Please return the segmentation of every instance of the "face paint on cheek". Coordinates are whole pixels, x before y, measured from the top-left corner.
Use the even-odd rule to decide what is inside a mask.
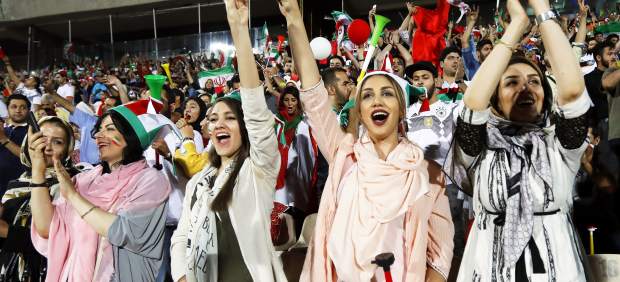
[[[120,142],[121,142],[120,138],[116,136],[113,136],[112,139],[112,143],[115,144],[115,145],[120,147],[121,146]]]
[[[215,128],[215,124],[213,123],[209,123],[207,129],[209,133],[213,132]]]

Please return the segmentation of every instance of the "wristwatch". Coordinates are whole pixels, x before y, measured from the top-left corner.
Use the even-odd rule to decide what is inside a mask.
[[[556,12],[552,10],[548,10],[548,11],[542,13],[536,16],[535,21],[536,25],[539,25],[545,21],[552,19],[556,20],[558,16]]]

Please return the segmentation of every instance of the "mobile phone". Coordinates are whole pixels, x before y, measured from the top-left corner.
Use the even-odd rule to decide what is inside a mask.
[[[28,125],[32,128],[33,133],[36,133],[40,131],[40,129],[33,112],[31,110],[28,114],[27,121]]]

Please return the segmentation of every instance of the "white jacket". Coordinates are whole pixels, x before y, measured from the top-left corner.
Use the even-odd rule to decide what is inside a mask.
[[[286,281],[280,258],[276,253],[272,244],[270,232],[270,215],[272,211],[276,180],[279,171],[280,159],[274,127],[274,121],[273,114],[268,110],[264,97],[264,91],[262,86],[254,89],[241,89],[242,104],[244,119],[249,136],[250,144],[250,155],[245,161],[238,176],[232,200],[228,209],[232,225],[235,231],[241,252],[245,263],[254,281],[268,282],[273,281]],[[177,228],[172,237],[171,246],[171,264],[173,281],[177,281],[184,276],[187,268],[186,258],[187,236],[191,211],[189,207],[198,181],[205,176],[206,168],[189,180],[186,190],[181,218]]]

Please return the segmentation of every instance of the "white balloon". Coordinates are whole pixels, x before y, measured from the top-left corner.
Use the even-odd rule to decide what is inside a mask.
[[[310,42],[310,46],[313,53],[315,59],[318,60],[322,60],[328,58],[331,54],[331,48],[332,50],[331,42],[327,39],[323,37],[316,37]]]

